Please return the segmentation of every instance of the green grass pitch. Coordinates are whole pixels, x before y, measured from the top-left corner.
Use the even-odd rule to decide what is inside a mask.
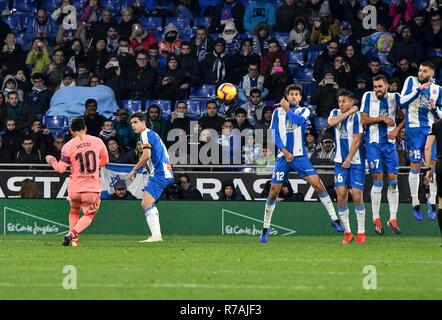
[[[166,236],[164,243],[146,244],[137,243],[143,236],[82,235],[82,247],[61,247],[61,236],[0,236],[0,299],[325,299],[442,299],[442,251],[440,237],[406,237],[387,235],[383,237],[368,237],[365,245],[352,244],[347,246],[341,244],[342,236],[304,236],[274,237],[266,244],[260,244],[257,237],[237,236]],[[65,290],[62,286],[64,276],[63,267],[72,264],[77,270],[77,290]],[[376,267],[376,289],[367,290],[362,287],[365,275],[362,270],[367,264]]]

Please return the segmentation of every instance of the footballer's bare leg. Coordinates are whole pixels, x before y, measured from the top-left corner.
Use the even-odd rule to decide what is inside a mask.
[[[306,175],[305,179],[315,190],[318,193],[320,200],[326,209],[329,215],[332,222],[332,226],[334,227],[336,231],[341,233],[345,231],[344,227],[342,226],[341,222],[337,216],[336,212],[331,199],[322,182],[318,174],[307,176]]]
[[[141,205],[145,214],[147,223],[151,233],[151,236],[147,239],[139,242],[148,242],[146,243],[155,242],[161,242],[162,238],[160,225],[159,218],[159,213],[157,208],[155,204],[155,200],[153,196],[148,192],[144,191],[142,200]]]

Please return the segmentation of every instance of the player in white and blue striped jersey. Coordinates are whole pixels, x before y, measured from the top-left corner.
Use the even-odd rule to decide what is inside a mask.
[[[401,95],[401,104],[405,111],[405,122],[406,142],[408,149],[408,155],[410,162],[410,166],[409,183],[412,200],[412,211],[417,221],[421,221],[423,217],[418,196],[420,177],[419,175],[422,161],[424,157],[424,151],[427,137],[431,129],[433,123],[438,114],[436,105],[440,105],[442,101],[442,92],[441,87],[433,83],[434,71],[434,65],[430,62],[424,62],[419,65],[418,77],[408,77],[405,82]],[[431,220],[434,220],[436,216],[436,202],[437,188],[435,180],[429,183],[430,193],[428,200],[428,215]],[[436,154],[433,147],[432,163],[430,167],[435,167]]]
[[[288,86],[285,91],[285,98],[282,99],[279,106],[273,113],[271,125],[272,132],[275,143],[279,151],[275,165],[272,179],[271,188],[265,206],[263,230],[259,240],[263,243],[267,242],[270,232],[270,224],[272,215],[276,205],[276,201],[283,183],[288,183],[289,171],[297,171],[299,178],[304,178],[318,193],[321,201],[325,207],[332,221],[332,225],[339,233],[344,231],[338,218],[331,199],[311,162],[310,162],[305,144],[305,135],[307,128],[307,120],[310,114],[310,110],[304,107],[300,107],[299,103],[301,102],[303,89],[301,85],[294,84]]]
[[[338,99],[339,109],[332,110],[328,119],[328,124],[335,129],[336,148],[335,163],[335,187],[337,195],[338,207],[339,214],[345,230],[343,244],[350,244],[353,240],[353,235],[351,231],[349,220],[348,197],[348,193],[350,188],[355,207],[358,225],[358,230],[356,239],[357,243],[361,244],[365,243],[365,209],[363,195],[365,176],[365,157],[363,143],[363,130],[359,112],[355,102],[353,93],[345,89],[338,91]]]
[[[401,232],[397,223],[397,215],[399,203],[399,194],[397,178],[399,167],[399,162],[395,139],[404,124],[404,120],[397,126],[395,121],[397,113],[400,108],[400,95],[397,93],[389,93],[388,90],[389,85],[386,77],[382,75],[373,78],[373,85],[374,91],[369,91],[364,94],[361,103],[360,111],[362,124],[366,127],[365,135],[366,155],[373,181],[371,192],[371,199],[373,218],[373,222],[376,234],[383,235],[384,231],[380,217],[380,211],[382,192],[384,181],[384,173],[388,178],[388,186],[387,197],[389,205],[390,217],[387,223],[395,233],[400,234]]]

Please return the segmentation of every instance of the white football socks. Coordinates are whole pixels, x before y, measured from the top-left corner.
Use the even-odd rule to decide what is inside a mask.
[[[273,213],[275,209],[276,205],[276,200],[270,201],[272,200],[266,200],[265,210],[264,215],[264,219],[263,228],[267,228],[267,230],[270,226],[271,221]]]
[[[397,180],[390,180],[388,189],[387,193],[387,197],[389,205],[390,216],[390,220],[396,219],[398,210],[399,202],[399,192],[398,187]]]
[[[365,207],[362,203],[361,205],[355,205],[355,210],[357,219],[358,227],[358,234],[365,233]]]
[[[435,205],[436,203],[437,189],[436,176],[434,172],[433,175],[433,182],[430,182],[429,185],[430,193],[429,197],[428,202],[430,205]]]
[[[345,229],[345,232],[351,232],[349,220],[349,210],[347,206],[343,207],[345,208],[338,208],[339,213],[340,217],[340,218]]]
[[[420,171],[410,170],[409,176],[408,178],[410,190],[410,194],[412,198],[412,206],[414,207],[421,204],[420,203],[418,196],[419,186],[420,181],[419,172]]]
[[[332,221],[338,220],[338,218],[336,214],[336,212],[331,199],[328,193],[326,192],[325,192],[321,195],[320,196],[320,200],[326,209]]]
[[[152,206],[144,210],[145,212],[146,220],[149,228],[153,237],[161,237],[161,231],[159,217],[159,212],[156,206],[152,204]]]
[[[380,210],[382,193],[383,185],[383,180],[375,180],[374,179],[373,184],[371,191],[371,200],[373,217],[373,221],[379,218],[380,218]]]

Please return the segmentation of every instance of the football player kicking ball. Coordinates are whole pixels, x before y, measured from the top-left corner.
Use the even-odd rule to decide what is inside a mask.
[[[143,152],[138,162],[127,177],[131,179],[135,177],[137,170],[145,166],[150,159],[155,169],[150,174],[150,178],[144,189],[143,197],[141,205],[145,214],[148,226],[151,232],[151,236],[147,239],[139,242],[159,242],[163,241],[161,232],[158,209],[155,204],[160,198],[165,189],[174,182],[174,178],[167,150],[160,137],[153,131],[146,127],[146,117],[142,112],[137,112],[130,117],[131,126],[135,133],[140,134],[140,138],[143,148]]]
[[[337,216],[332,202],[315,169],[308,158],[305,143],[305,133],[307,129],[307,120],[310,114],[309,108],[302,107],[298,106],[302,98],[302,86],[294,84],[287,87],[285,91],[285,98],[281,100],[280,105],[273,113],[271,127],[274,141],[279,150],[272,178],[271,187],[266,203],[265,207],[263,229],[260,238],[260,242],[265,243],[269,239],[271,218],[276,206],[276,199],[281,189],[283,183],[288,183],[289,171],[296,171],[299,177],[305,179],[315,190],[319,195],[321,201],[325,207],[332,221],[332,226],[339,232],[345,232]]]
[[[68,199],[70,203],[69,222],[70,232],[64,237],[63,246],[79,246],[80,244],[78,235],[89,226],[94,219],[100,205],[100,194],[102,190],[101,180],[99,174],[99,169],[107,164],[109,161],[108,153],[106,147],[101,139],[86,134],[87,130],[85,122],[83,118],[74,118],[71,123],[70,130],[73,138],[67,143],[63,147],[61,151],[61,158],[58,162],[54,156],[46,156],[46,161],[56,172],[63,173],[70,165],[71,171],[70,180],[68,186]],[[80,208],[83,212],[83,215],[80,219]]]
[[[339,109],[332,110],[328,119],[328,124],[335,128],[335,135],[337,148],[335,159],[335,188],[337,193],[338,209],[340,216],[345,229],[343,244],[348,244],[352,242],[354,237],[350,228],[348,202],[348,193],[350,188],[355,206],[355,210],[357,218],[358,230],[356,240],[358,244],[364,244],[366,239],[365,230],[365,208],[363,200],[363,193],[365,176],[364,155],[362,143],[363,130],[359,113],[352,93],[344,89],[338,93],[338,101]]]

